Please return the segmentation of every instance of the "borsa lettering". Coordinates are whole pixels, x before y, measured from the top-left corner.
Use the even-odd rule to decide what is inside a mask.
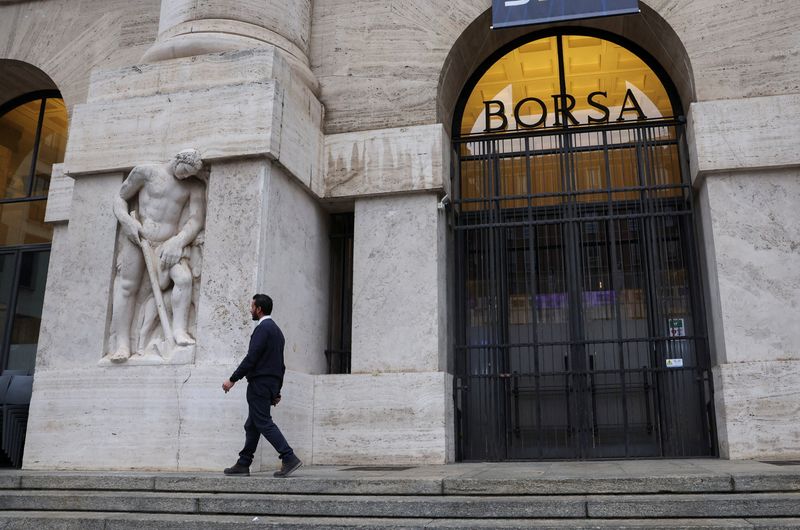
[[[545,126],[547,122],[549,109],[544,101],[535,97],[529,97],[521,100],[514,106],[514,118],[520,128],[530,129]],[[577,101],[573,95],[567,93],[552,95],[555,119],[553,125],[557,127],[563,124],[579,125],[579,122],[572,113]],[[485,127],[484,132],[491,132],[503,130],[509,126],[504,102],[497,100],[484,101],[485,111]],[[603,103],[608,93],[603,91],[594,91],[587,96],[587,104],[597,111],[597,115],[587,117],[589,124],[605,123],[609,122],[611,110]],[[628,88],[616,121],[624,121],[626,113],[635,112],[638,120],[647,119],[632,90]],[[528,104],[539,106],[540,114],[536,122],[525,121],[526,117],[521,115],[522,108]],[[492,126],[492,118],[500,118],[500,124]]]

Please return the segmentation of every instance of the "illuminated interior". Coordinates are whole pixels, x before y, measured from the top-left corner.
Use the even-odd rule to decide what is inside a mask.
[[[67,124],[67,111],[63,100],[55,98],[33,100],[16,107],[0,116],[0,247],[6,246],[49,243],[52,238],[52,227],[43,221],[53,164],[62,162],[66,146]],[[3,202],[11,198],[16,202]]]
[[[620,118],[625,121],[641,119],[635,109],[621,113],[624,102],[629,110],[633,105],[632,100],[625,101],[628,90],[632,92],[647,119],[667,118],[673,116],[673,109],[667,91],[654,71],[632,52],[617,44],[597,37],[566,35],[561,37],[563,49],[563,72],[565,80],[565,92],[575,98],[575,105],[571,112],[580,124],[589,124],[589,117],[601,119],[605,113],[589,103],[588,96],[594,92],[605,92],[605,96],[595,95],[593,100],[609,109],[608,120],[613,122]],[[463,114],[461,129],[462,135],[486,132],[485,101],[503,101],[508,122],[506,131],[521,128],[514,118],[514,105],[526,98],[537,98],[547,105],[547,118],[540,126],[552,126],[557,121],[553,96],[561,94],[558,35],[527,43],[509,52],[489,68],[477,84],[467,101]],[[542,116],[540,104],[530,101],[521,107],[520,115],[525,123],[532,124],[538,122]],[[489,117],[492,128],[498,127],[503,123],[500,117]],[[493,105],[492,112],[499,108]]]
[[[634,53],[612,42],[595,37],[563,35],[544,38],[523,45],[506,54],[486,71],[469,96],[462,115],[460,152],[461,190],[463,199],[488,198],[496,193],[505,198],[498,202],[465,202],[463,210],[474,211],[496,206],[506,209],[534,206],[553,206],[569,201],[584,203],[635,200],[642,195],[636,188],[646,185],[666,186],[655,194],[665,197],[680,195],[681,172],[674,127],[657,125],[675,116],[667,90],[655,72]],[[642,143],[647,144],[647,156],[651,166],[645,175],[638,170]],[[601,131],[585,126],[651,124],[646,128],[629,128]],[[490,143],[468,140],[488,133],[497,136],[498,140]],[[529,137],[504,137],[504,132],[535,132]],[[558,46],[560,39],[563,53],[563,96]],[[493,167],[486,162],[494,154],[505,153]],[[577,132],[563,135],[565,125],[582,127]],[[567,108],[569,113],[556,111]]]

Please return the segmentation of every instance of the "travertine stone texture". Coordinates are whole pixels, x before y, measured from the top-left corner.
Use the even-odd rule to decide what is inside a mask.
[[[720,452],[723,457],[732,459],[789,460],[800,458],[800,361],[779,361],[736,363],[720,365],[714,369],[715,397],[718,420],[725,428],[720,430],[719,436]]]
[[[15,59],[36,66],[49,76],[60,91],[69,107],[85,101],[89,83],[89,72],[97,67],[112,68],[137,62],[156,38],[159,19],[160,0],[88,0],[77,2],[70,0],[49,0],[34,2],[15,2],[0,6],[0,58]]]
[[[436,112],[439,90],[449,90],[448,106],[455,107],[458,94],[438,85],[448,66],[448,56],[457,40],[477,18],[489,10],[491,0],[457,0],[445,2],[431,2],[427,0],[325,0],[315,3],[312,18],[311,57],[312,68],[321,84],[321,99],[327,110],[325,130],[330,133],[347,132],[449,121],[445,112]],[[797,73],[800,68],[800,40],[795,37],[800,15],[793,0],[777,0],[770,2],[739,2],[734,5],[714,0],[650,0],[641,2],[643,14],[579,22],[582,27],[605,28],[627,36],[657,57],[684,88],[681,93],[686,107],[691,100],[735,99],[798,92]],[[484,41],[509,42],[512,38],[543,27],[491,32],[487,14],[461,50],[452,50],[476,67],[498,48],[480,46]],[[669,59],[676,53],[683,55],[674,45],[676,41],[685,47],[685,58]],[[463,87],[471,72],[466,72],[456,87]]]
[[[696,212],[698,217],[697,221],[700,232],[700,238],[698,242],[699,260],[704,279],[705,313],[709,335],[711,363],[712,366],[725,362],[726,356],[722,317],[721,303],[717,265],[716,251],[714,241],[714,228],[712,224],[712,212],[709,204],[708,187],[702,184],[696,192]],[[720,425],[718,429],[723,430],[725,425]]]
[[[800,151],[797,146],[797,140],[800,136],[800,93],[786,95],[700,102],[692,104],[688,116],[688,142],[692,176],[695,180],[700,173],[743,170],[750,168],[780,168],[800,165]]]
[[[211,168],[202,281],[197,322],[197,353],[194,364],[182,366],[98,366],[97,359],[102,355],[104,330],[108,322],[111,276],[116,229],[110,204],[123,178],[121,174],[77,178],[69,225],[56,225],[51,262],[51,287],[47,290],[37,363],[36,382],[29,421],[25,468],[218,470],[232,464],[244,441],[243,425],[247,412],[242,381],[226,396],[220,386],[245,355],[253,324],[247,307],[254,292],[268,292],[275,301],[274,317],[286,334],[286,377],[281,405],[275,411],[275,418],[301,458],[312,461],[313,374],[325,371],[324,351],[327,334],[327,219],[314,198],[280,167],[264,158],[214,163]],[[271,448],[265,447],[260,458],[264,469],[273,469],[277,463]]]
[[[324,372],[324,352],[327,333],[327,299],[328,287],[327,262],[327,237],[326,216],[316,204],[314,199],[274,164],[263,160],[214,163],[210,177],[203,274],[198,319],[197,362],[223,363],[233,369],[247,351],[250,326],[249,302],[255,292],[267,292],[274,300],[274,317],[286,336],[285,361],[288,369],[309,373]]]
[[[279,405],[271,409],[273,419],[294,451],[305,464],[313,464],[313,443],[314,397],[316,376],[287,369],[283,387],[281,391],[282,399]],[[262,471],[276,470],[280,468],[281,464],[277,454],[269,443],[262,437],[259,446],[261,467]],[[240,424],[241,434],[235,455],[244,444],[244,438],[243,423],[246,419],[246,415],[237,417]],[[293,353],[287,350],[286,358],[290,363],[293,358]],[[241,388],[242,394],[247,389]],[[240,393],[239,398],[244,398]]]
[[[45,222],[54,223],[68,221],[71,208],[74,183],[73,178],[63,175],[63,164],[53,164],[48,193],[46,213],[45,214]]]
[[[448,403],[452,403],[452,375],[442,372],[421,373],[322,375],[316,377],[314,395],[314,464],[324,464],[397,465],[443,464],[454,460],[453,446],[449,439],[453,430],[453,416],[449,413]]]
[[[199,39],[213,38],[215,34],[222,34],[274,44],[307,63],[308,46],[311,20],[311,0],[213,0],[201,2],[194,0],[162,0],[159,27],[159,41],[166,41],[177,36],[192,36]]]
[[[441,348],[446,332],[439,292],[446,288],[440,277],[446,258],[446,249],[440,236],[440,225],[445,224],[445,217],[437,208],[438,196],[432,193],[356,200],[355,207],[352,336],[351,368],[353,373],[390,372],[430,372],[445,369]]]
[[[265,195],[264,219],[260,227],[262,242],[258,256],[252,256],[258,268],[257,290],[270,294],[275,304],[275,319],[280,325],[286,338],[285,361],[287,368],[311,374],[325,373],[327,367],[324,352],[327,346],[329,286],[329,260],[328,213],[321,208],[316,200],[281,168],[273,164]]]
[[[140,163],[164,161],[176,152],[189,147],[197,148],[206,160],[243,156],[265,155],[279,162],[307,187],[319,194],[323,193],[321,170],[322,144],[321,122],[323,110],[313,94],[287,65],[279,50],[271,48],[175,60],[94,73],[89,103],[74,108],[64,170],[71,175],[107,170],[111,167],[123,169]]]
[[[330,135],[325,136],[325,196],[330,198],[422,190],[449,190],[450,183],[449,170],[450,141],[441,124]]]
[[[118,370],[113,367],[51,371],[37,371],[26,442],[24,467],[28,469],[193,470],[218,471],[234,463],[244,443],[243,425],[247,416],[244,383],[238,384],[227,394],[222,393],[221,384],[230,373],[227,366],[140,366],[130,370]],[[282,402],[274,411],[274,418],[301,459],[311,460],[311,400],[313,385],[310,376],[289,371],[286,377]],[[262,438],[259,449],[263,470],[269,470],[278,466],[277,454]]]
[[[116,224],[111,205],[123,178],[122,173],[87,177],[75,182],[69,225],[57,228],[54,234],[36,361],[36,375],[51,370],[56,371],[96,363],[102,354],[107,323],[115,244]]]
[[[706,223],[704,238],[705,247],[712,246],[707,268],[716,272],[716,283],[712,277],[711,289],[719,291],[710,299],[717,342],[724,341],[724,351],[717,351],[718,363],[794,360],[800,360],[800,277],[800,168],[758,173],[752,172],[732,174],[710,175],[705,179],[701,200],[707,201],[707,211],[703,212]]]

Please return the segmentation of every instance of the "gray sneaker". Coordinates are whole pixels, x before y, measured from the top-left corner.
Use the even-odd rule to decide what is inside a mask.
[[[281,469],[273,474],[274,477],[283,478],[287,477],[297,469],[303,465],[300,459],[294,456],[292,460],[283,460]]]

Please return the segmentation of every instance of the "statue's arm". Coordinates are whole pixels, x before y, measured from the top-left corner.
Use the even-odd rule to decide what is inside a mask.
[[[192,187],[188,206],[189,212],[186,221],[179,233],[175,236],[180,242],[182,248],[192,243],[204,227],[205,213],[206,208],[205,201],[205,191],[202,184],[198,183]]]
[[[124,181],[120,189],[119,193],[114,200],[113,211],[128,237],[134,239],[138,239],[141,226],[139,222],[132,218],[130,214],[128,201],[137,195],[144,185],[147,175],[144,169],[139,167],[135,167]]]

